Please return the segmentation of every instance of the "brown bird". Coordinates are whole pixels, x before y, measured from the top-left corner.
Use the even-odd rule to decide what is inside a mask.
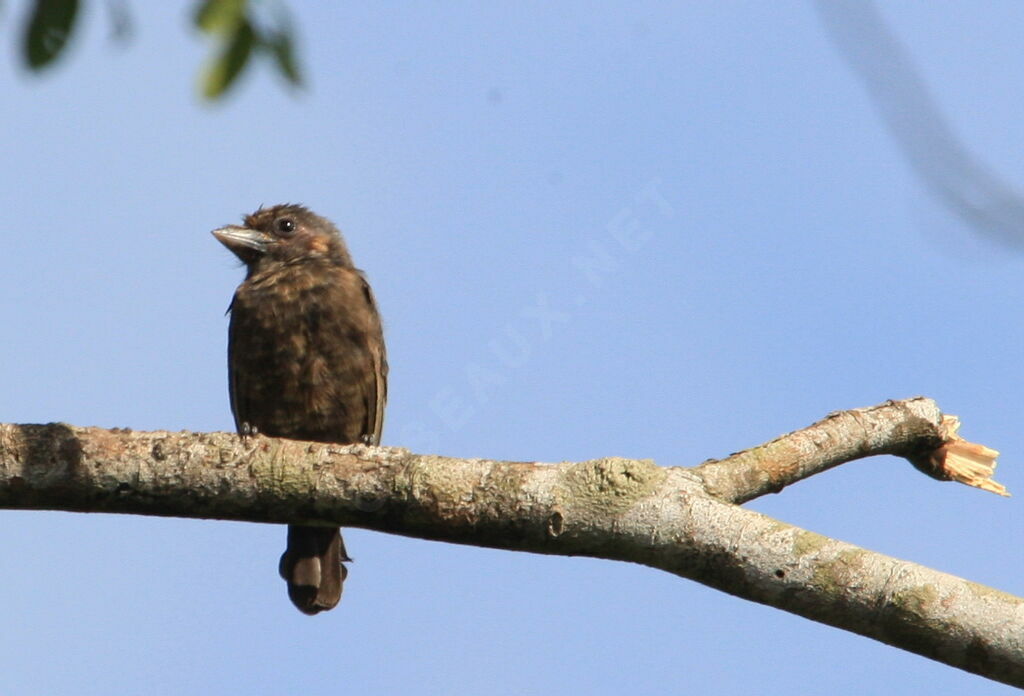
[[[380,318],[372,292],[362,272],[355,268],[340,233],[330,221],[297,204],[262,208],[244,218],[244,226],[225,226],[212,233],[246,265],[247,273],[231,301],[228,357],[231,406],[238,432],[321,442],[379,444],[386,396],[387,365]],[[333,608],[339,601],[347,571],[341,562],[349,560],[338,528],[289,525],[286,550],[280,559],[279,572],[288,584],[289,598],[302,613],[313,614]]]

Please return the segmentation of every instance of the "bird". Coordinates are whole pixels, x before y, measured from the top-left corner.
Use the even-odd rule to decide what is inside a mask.
[[[381,319],[373,293],[363,272],[355,268],[343,237],[335,225],[302,205],[284,204],[259,209],[243,218],[243,225],[227,225],[211,233],[243,263],[247,273],[231,299],[228,346],[229,395],[237,432],[244,437],[265,436],[329,443],[379,444],[387,392],[387,364]],[[313,616],[338,604],[348,570],[342,563],[349,560],[339,528],[289,524],[286,549],[279,562],[279,573],[287,584],[289,599],[302,612]]]

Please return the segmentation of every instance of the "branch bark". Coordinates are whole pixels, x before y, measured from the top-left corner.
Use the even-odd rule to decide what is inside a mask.
[[[970,454],[975,480],[965,482],[1001,492],[990,478],[996,452],[958,438],[955,419],[943,416],[932,400],[920,398],[835,414],[810,427],[724,459],[693,467],[658,467],[652,461],[614,458],[556,464],[470,460],[415,454],[403,449],[330,445],[219,433],[135,432],[63,425],[0,425],[0,507],[126,513],[267,522],[354,526],[427,539],[558,555],[581,555],[640,563],[861,635],[1009,684],[1024,686],[1024,600],[956,577],[818,535],[732,504],[791,484],[846,461],[882,453],[901,455],[935,478],[962,478],[953,459]]]

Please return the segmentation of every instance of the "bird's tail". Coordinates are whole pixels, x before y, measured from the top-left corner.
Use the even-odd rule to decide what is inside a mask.
[[[286,550],[280,559],[279,572],[288,585],[288,594],[294,605],[302,612],[311,615],[333,608],[339,602],[347,570],[341,562],[350,560],[347,556],[339,528],[297,526],[289,525]]]

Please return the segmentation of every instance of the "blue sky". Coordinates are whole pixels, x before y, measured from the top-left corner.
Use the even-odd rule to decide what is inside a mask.
[[[4,209],[0,421],[199,431],[232,430],[225,370],[227,303],[243,272],[208,231],[264,204],[300,201],[337,222],[374,286],[385,319],[392,378],[383,443],[458,456],[558,462],[618,454],[687,466],[759,443],[836,411],[924,393],[964,421],[962,435],[1003,451],[998,479],[1023,496],[1022,250],[991,241],[930,195],[809,3],[450,3],[391,9],[355,3],[304,5],[294,11],[309,87],[293,94],[266,65],[257,65],[223,103],[207,106],[195,97],[196,74],[211,47],[189,31],[190,3],[130,3],[136,32],[126,47],[110,41],[103,3],[91,3],[66,60],[41,77],[24,73],[15,55],[24,2],[3,6],[0,72]],[[1011,689],[904,652],[639,566],[474,549],[350,529],[345,538],[355,562],[339,609],[311,620],[292,609],[275,569],[285,530],[272,525],[5,510],[2,518],[0,652],[6,693],[425,693],[832,693],[997,694]],[[846,465],[750,506],[784,521],[1024,595],[1020,502],[925,478],[901,460],[883,458]],[[885,3],[884,18],[913,59],[962,144],[1009,186],[1024,190],[1021,5],[1010,2]],[[615,254],[596,269],[585,260]]]

